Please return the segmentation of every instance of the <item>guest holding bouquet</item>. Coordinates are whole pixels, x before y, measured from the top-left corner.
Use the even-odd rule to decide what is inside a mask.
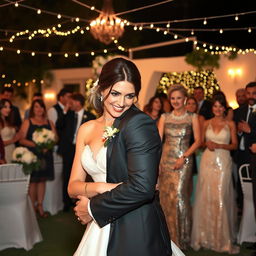
[[[43,101],[39,99],[32,101],[32,104],[29,115],[29,119],[25,119],[21,127],[22,137],[20,144],[24,145],[38,157],[41,161],[41,165],[39,170],[31,173],[31,177],[29,190],[29,194],[34,207],[38,213],[42,217],[47,217],[47,213],[44,210],[42,204],[44,199],[45,191],[46,180],[54,180],[53,158],[53,154],[52,149],[54,142],[57,137],[55,128],[52,122],[47,119],[46,109],[45,105]]]

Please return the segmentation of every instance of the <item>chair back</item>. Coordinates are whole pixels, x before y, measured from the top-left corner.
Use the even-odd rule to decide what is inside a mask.
[[[249,167],[249,164],[244,164],[240,166],[239,171],[239,175],[241,183],[242,190],[245,197],[247,197],[249,194],[252,195],[252,180]]]
[[[0,165],[0,191],[4,192],[0,194],[0,201],[3,206],[6,202],[8,204],[12,203],[14,204],[18,202],[27,195],[28,191],[30,176],[31,175],[26,175],[24,174],[22,169],[22,165],[18,164],[3,164],[5,165]]]

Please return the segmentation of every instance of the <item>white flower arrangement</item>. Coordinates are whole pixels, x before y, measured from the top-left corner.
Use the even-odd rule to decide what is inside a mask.
[[[37,128],[32,135],[32,139],[35,143],[37,148],[41,151],[45,149],[50,150],[53,148],[56,142],[55,135],[51,130],[44,128]]]
[[[38,170],[39,166],[38,157],[26,148],[24,147],[18,147],[13,151],[12,158],[12,162],[14,163],[18,163],[23,165],[23,171],[26,175],[30,174],[34,171]]]
[[[120,130],[116,128],[113,126],[106,126],[104,130],[104,132],[102,136],[102,139],[104,143],[105,148],[108,144],[116,135]]]

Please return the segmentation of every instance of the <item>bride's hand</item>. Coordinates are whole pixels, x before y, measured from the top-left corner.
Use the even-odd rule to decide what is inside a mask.
[[[110,191],[119,185],[123,183],[122,182],[120,183],[105,183],[101,182],[103,183],[99,183],[98,189],[98,193],[101,194],[105,192]]]

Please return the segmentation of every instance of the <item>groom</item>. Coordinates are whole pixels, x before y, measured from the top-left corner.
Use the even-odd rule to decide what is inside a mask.
[[[111,256],[122,255],[122,256],[135,255],[146,256],[155,255],[156,250],[162,256],[171,255],[171,245],[169,235],[164,216],[159,203],[158,196],[154,190],[158,174],[158,168],[161,155],[161,141],[157,129],[150,118],[139,110],[134,105],[114,121],[114,127],[118,128],[119,132],[109,144],[107,150],[107,182],[116,183],[124,182],[111,191],[97,195],[89,200],[85,196],[80,196],[74,211],[84,225],[92,221],[96,221],[101,228],[110,223],[111,227],[107,255]],[[151,134],[150,139],[147,134]]]

